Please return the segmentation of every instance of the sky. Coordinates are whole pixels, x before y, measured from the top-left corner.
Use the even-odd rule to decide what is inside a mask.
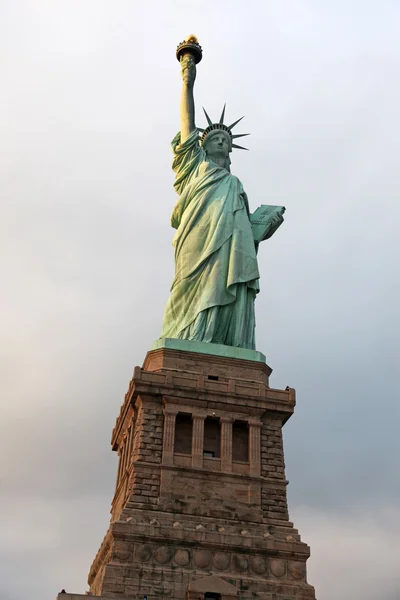
[[[297,388],[297,408],[284,430],[290,516],[311,549],[307,575],[320,600],[394,600],[400,597],[399,340],[399,204],[400,4],[394,0],[224,0],[195,2],[191,0],[67,0],[0,0],[0,246],[1,298],[0,390],[0,599],[9,600],[54,598],[61,589],[84,594],[89,568],[107,528],[118,462],[110,447],[111,432],[133,371],[160,334],[162,315],[173,274],[172,230],[168,222],[175,199],[169,143],[179,128],[180,75],[174,49],[187,34],[196,33],[204,50],[195,85],[198,127],[204,127],[201,105],[216,119],[226,101],[226,118],[232,122],[244,114],[242,126],[250,152],[234,151],[231,170],[243,182],[252,210],[261,204],[286,205],[285,224],[260,249],[261,292],[256,302],[257,344],[272,368],[271,386]]]

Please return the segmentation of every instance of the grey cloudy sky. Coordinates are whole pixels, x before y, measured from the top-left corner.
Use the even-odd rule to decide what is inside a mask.
[[[253,209],[263,202],[287,206],[285,225],[260,251],[261,293],[257,301],[257,342],[273,368],[272,385],[297,387],[297,412],[284,429],[291,517],[312,550],[308,572],[321,600],[393,600],[400,597],[399,366],[399,206],[400,4],[394,0],[225,0],[213,1],[1,0],[0,5],[0,195],[1,293],[0,538],[0,599],[9,600],[53,598],[60,589],[84,593],[88,570],[107,528],[117,460],[110,450],[110,434],[134,366],[140,364],[158,334],[174,266],[169,218],[175,199],[169,142],[179,127],[180,72],[174,54],[177,43],[194,31],[205,49],[196,84],[196,101],[216,117],[226,100],[228,120],[246,114],[242,130],[250,131],[249,152],[234,152],[232,170],[243,182]]]

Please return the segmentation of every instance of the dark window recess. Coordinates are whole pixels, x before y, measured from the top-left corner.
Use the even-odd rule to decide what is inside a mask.
[[[210,380],[217,381],[219,380],[219,376],[212,375],[208,375],[208,379]]]
[[[213,451],[203,451],[203,457],[208,458],[214,458],[215,456]]]
[[[192,449],[192,419],[191,415],[187,414],[182,414],[178,413],[176,417],[175,429],[174,452],[178,453],[187,454],[191,455]]]
[[[205,592],[204,599],[207,600],[220,600],[221,596],[220,594],[208,592],[206,594]]]
[[[234,421],[232,428],[232,458],[234,462],[249,462],[249,431],[248,427],[247,422],[239,421]]]
[[[221,431],[220,423],[219,419],[207,417],[204,423],[204,436],[203,456],[207,456],[204,453],[213,453],[213,457],[220,458]]]

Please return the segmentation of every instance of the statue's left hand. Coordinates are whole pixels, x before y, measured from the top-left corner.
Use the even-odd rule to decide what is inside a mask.
[[[252,226],[254,239],[258,243],[271,237],[283,222],[283,215],[285,211],[285,207],[279,206],[261,205],[250,217],[250,222]]]

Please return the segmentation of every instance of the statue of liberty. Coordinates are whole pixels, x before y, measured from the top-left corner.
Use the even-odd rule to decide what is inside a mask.
[[[234,139],[248,134],[233,134],[232,129],[241,119],[229,126],[224,124],[225,106],[218,123],[213,123],[205,111],[208,126],[205,130],[195,127],[194,85],[196,74],[196,64],[201,60],[202,52],[196,38],[192,36],[178,46],[177,56],[180,61],[183,84],[180,109],[180,131],[171,142],[174,155],[173,169],[176,174],[174,187],[179,196],[171,217],[171,225],[177,230],[173,240],[175,251],[175,274],[165,311],[161,337],[215,343],[244,348],[255,349],[255,297],[259,290],[259,274],[257,256],[259,242],[270,237],[283,221],[284,207],[262,206],[252,216],[242,182],[230,172],[230,154],[233,148],[243,148],[233,143]]]

